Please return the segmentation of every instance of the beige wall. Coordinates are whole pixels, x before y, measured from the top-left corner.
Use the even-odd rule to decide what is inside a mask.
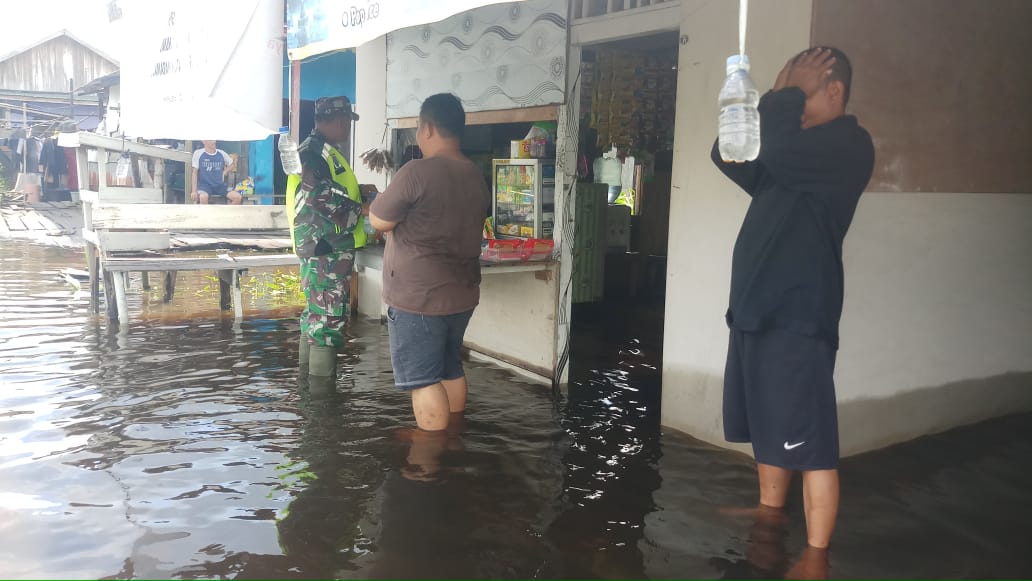
[[[862,200],[845,246],[846,301],[837,374],[843,453],[853,453],[1008,412],[1032,409],[1032,257],[1032,195],[867,193]],[[727,305],[731,251],[749,199],[714,168],[708,154],[716,133],[716,96],[725,75],[724,60],[737,50],[737,2],[682,1],[682,35],[689,36],[680,53],[675,160],[671,206],[663,381],[662,423],[722,446],[721,394],[728,333],[722,317]],[[761,89],[769,87],[786,59],[808,45],[812,6],[809,0],[751,3],[747,51],[753,63],[753,78]]]

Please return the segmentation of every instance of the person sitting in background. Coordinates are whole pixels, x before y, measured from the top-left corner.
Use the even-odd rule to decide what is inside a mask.
[[[235,169],[235,161],[226,151],[216,148],[216,140],[203,140],[204,147],[194,152],[192,160],[193,171],[191,200],[200,204],[207,204],[213,201],[212,198],[224,198],[233,204],[240,204],[244,198],[236,191],[229,191],[225,182],[226,176]]]

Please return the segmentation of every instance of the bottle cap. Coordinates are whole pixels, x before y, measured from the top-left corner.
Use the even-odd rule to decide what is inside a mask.
[[[737,54],[727,57],[726,66],[727,74],[730,74],[736,70],[741,69],[748,72],[750,69],[750,62],[748,56],[743,54],[742,55]]]
[[[281,126],[279,129],[279,133],[281,134],[285,134],[289,133],[289,126]]]

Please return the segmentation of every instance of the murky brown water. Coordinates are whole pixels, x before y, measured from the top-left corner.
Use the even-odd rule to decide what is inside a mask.
[[[653,343],[633,341],[619,346],[579,340],[568,398],[554,404],[547,389],[479,362],[467,365],[473,390],[466,424],[448,436],[424,437],[412,431],[408,399],[392,389],[386,329],[363,321],[342,362],[337,390],[328,396],[296,385],[296,309],[271,296],[260,297],[242,325],[219,315],[203,275],[180,280],[174,306],[130,292],[131,326],[123,332],[88,314],[88,300],[57,275],[66,266],[81,268],[82,256],[4,239],[0,248],[0,578],[301,578],[438,577],[465,578],[595,577],[712,578],[780,575],[805,543],[798,501],[789,507],[789,525],[771,528],[720,513],[720,508],[755,503],[754,472],[748,459],[658,428],[659,378]],[[999,420],[845,461],[843,507],[830,574],[847,577],[1019,577],[1032,575],[1028,553],[1032,503],[1028,465],[1032,452],[1032,416]]]

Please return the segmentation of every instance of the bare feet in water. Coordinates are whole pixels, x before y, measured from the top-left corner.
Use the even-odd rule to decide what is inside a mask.
[[[783,508],[778,508],[760,504],[755,507],[744,508],[740,507],[722,507],[718,509],[719,513],[725,515],[734,517],[749,518],[771,524],[780,524],[787,521]]]
[[[829,563],[828,550],[808,546],[803,552],[799,560],[785,575],[785,579],[827,579],[829,575],[829,571],[830,567]]]

